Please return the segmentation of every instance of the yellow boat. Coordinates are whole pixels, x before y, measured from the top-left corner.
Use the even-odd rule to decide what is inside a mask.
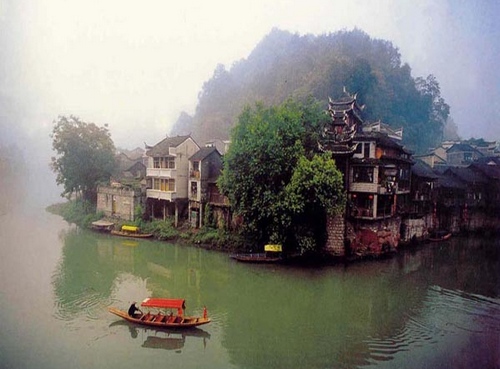
[[[110,234],[124,237],[139,238],[148,238],[153,237],[153,233],[140,233],[140,230],[138,226],[123,225],[120,230],[111,230]]]

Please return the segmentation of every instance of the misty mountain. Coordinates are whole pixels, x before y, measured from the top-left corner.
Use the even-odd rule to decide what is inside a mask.
[[[255,48],[248,57],[233,64],[228,71],[222,64],[217,66],[211,79],[205,82],[198,96],[198,104],[192,117],[183,111],[171,131],[171,135],[190,133],[199,144],[214,138],[228,139],[232,128],[244,106],[260,101],[268,105],[279,104],[288,98],[302,100],[312,95],[327,107],[328,97],[336,98],[342,94],[344,87],[351,93],[356,93],[360,104],[365,105],[364,118],[367,122],[380,120],[396,128],[404,127],[404,141],[411,149],[421,152],[441,141],[444,126],[449,114],[449,107],[440,95],[439,83],[434,76],[413,78],[409,64],[402,64],[399,50],[388,41],[372,38],[361,30],[343,31],[318,36],[294,34],[274,28]]]

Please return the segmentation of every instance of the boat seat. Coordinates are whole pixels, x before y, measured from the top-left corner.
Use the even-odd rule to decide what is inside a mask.
[[[166,322],[167,323],[172,323],[175,319],[175,317],[173,316],[168,316]]]
[[[149,321],[150,317],[151,319],[151,315],[148,311],[148,313],[144,314],[140,319],[144,321]]]
[[[164,320],[165,316],[166,315],[164,315],[160,313],[156,315],[153,320],[155,322],[162,322]]]

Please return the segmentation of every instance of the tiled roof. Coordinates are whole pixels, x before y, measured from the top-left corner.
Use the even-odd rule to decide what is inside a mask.
[[[455,144],[446,150],[447,153],[458,152],[476,152],[480,155],[478,156],[483,156],[483,154],[478,150],[471,146],[472,145],[461,143],[457,143],[459,144]]]
[[[219,152],[218,151],[216,147],[203,147],[189,158],[189,160],[196,161],[201,161],[207,157],[215,151]]]
[[[470,168],[481,173],[485,176],[491,179],[500,180],[500,158],[491,157],[487,158],[481,158],[477,161],[472,163],[469,167]]]
[[[158,143],[146,152],[148,156],[167,156],[169,153],[169,148],[178,146],[186,140],[190,138],[189,134],[188,136],[182,136],[168,137]]]
[[[418,159],[412,167],[412,172],[415,176],[423,178],[432,179],[437,179],[438,175],[434,173],[431,167],[427,164],[420,160],[419,161]]]
[[[445,175],[449,174],[453,175],[457,178],[465,183],[486,183],[487,179],[484,176],[468,167],[450,167],[445,173]]]
[[[345,112],[351,111],[358,120],[362,122],[361,113],[364,107],[360,107],[357,103],[357,99],[356,95],[351,95],[345,91],[344,91],[342,95],[334,100],[329,99],[329,107],[328,109],[331,115],[340,118],[342,118]]]
[[[444,176],[439,176],[438,179],[437,183],[439,187],[453,189],[459,189],[463,190],[465,189],[465,185],[463,183],[456,179],[452,177],[442,175]]]

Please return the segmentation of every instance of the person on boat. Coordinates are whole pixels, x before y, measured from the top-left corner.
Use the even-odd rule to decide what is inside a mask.
[[[132,317],[135,315],[136,311],[140,312],[141,316],[143,313],[136,305],[136,302],[133,302],[129,308],[128,311],[128,315]]]

